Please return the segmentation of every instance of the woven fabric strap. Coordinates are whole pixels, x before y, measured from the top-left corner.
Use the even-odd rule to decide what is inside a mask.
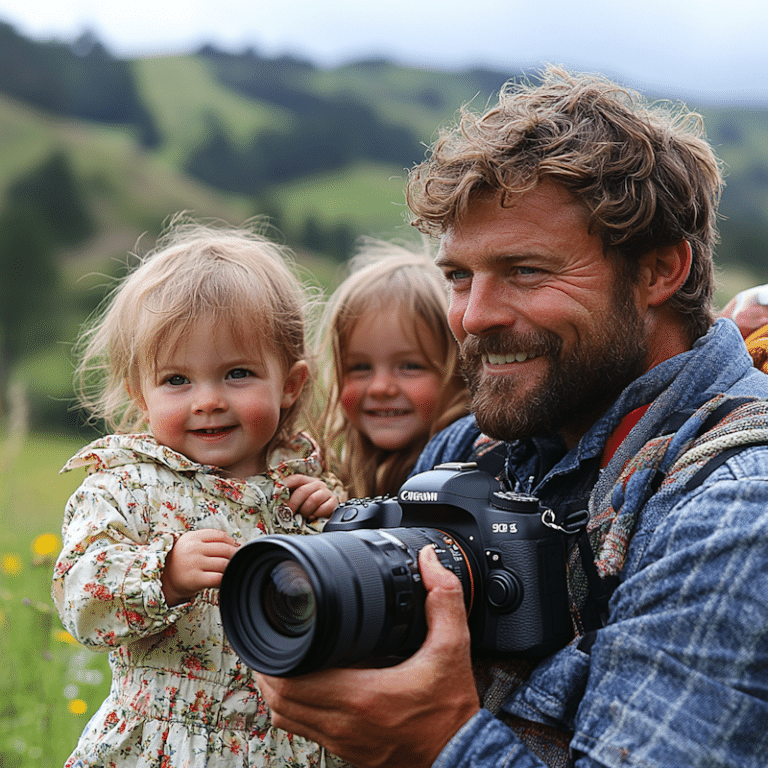
[[[599,498],[593,497],[590,502],[590,517],[587,530],[598,571],[602,578],[618,577],[625,563],[630,540],[639,515],[649,498],[659,489],[674,484],[684,486],[697,479],[720,457],[747,446],[768,443],[768,402],[744,398],[731,410],[728,396],[718,395],[695,412],[678,431],[649,440],[639,452],[625,463],[615,484]],[[550,768],[567,768],[573,764],[568,753],[572,732],[509,715],[500,708],[511,692],[528,678],[536,662],[513,660],[479,660],[474,663],[475,677],[482,704],[512,729],[526,746]],[[575,547],[567,567],[576,644],[584,633],[582,613],[589,594],[587,579],[578,551]],[[718,410],[726,410],[727,414],[704,432],[700,431]]]

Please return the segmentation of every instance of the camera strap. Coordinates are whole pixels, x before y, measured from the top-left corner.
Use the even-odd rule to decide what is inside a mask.
[[[607,622],[609,600],[619,582],[618,576],[601,577],[597,568],[588,530],[589,514],[587,510],[572,512],[559,524],[554,522],[555,514],[548,510],[550,517],[545,513],[542,517],[542,522],[549,527],[556,529],[569,536],[575,538],[575,544],[578,549],[581,564],[587,585],[587,594],[579,611],[580,623],[585,632],[603,627]]]

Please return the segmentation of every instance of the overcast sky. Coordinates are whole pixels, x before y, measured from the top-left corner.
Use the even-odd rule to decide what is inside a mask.
[[[583,70],[598,71],[649,93],[708,102],[768,102],[768,3],[764,0],[629,0],[374,0],[0,0],[0,20],[13,24],[23,34],[42,39],[71,40],[88,27],[116,55],[130,57],[187,52],[208,41],[235,52],[251,46],[263,55],[294,54],[328,66],[374,56],[384,56],[400,63],[450,68],[479,65],[510,71],[552,62]]]

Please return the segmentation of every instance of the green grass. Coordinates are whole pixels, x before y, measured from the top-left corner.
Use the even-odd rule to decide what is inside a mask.
[[[273,190],[275,200],[282,210],[288,227],[298,230],[308,216],[313,216],[325,226],[346,222],[368,235],[397,237],[412,236],[411,228],[405,221],[406,210],[404,192],[407,169],[381,166],[371,163],[361,163],[344,170],[306,178]]]
[[[70,438],[10,435],[7,430],[1,434],[0,509],[0,647],[3,673],[0,679],[0,765],[4,768],[60,768],[72,750],[88,719],[107,695],[110,679],[106,656],[94,654],[78,645],[63,629],[50,599],[52,567],[60,545],[59,534],[64,505],[68,496],[80,482],[82,472],[60,476],[57,471],[81,443]]]
[[[161,153],[174,165],[181,166],[185,162],[190,149],[197,147],[207,139],[210,119],[214,119],[234,141],[244,146],[252,139],[253,135],[267,128],[279,131],[288,126],[291,118],[289,114],[277,108],[261,104],[238,94],[217,82],[203,59],[192,56],[171,56],[140,59],[133,63],[140,93],[150,107],[166,141]]]

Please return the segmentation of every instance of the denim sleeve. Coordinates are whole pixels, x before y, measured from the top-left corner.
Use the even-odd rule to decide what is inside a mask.
[[[573,763],[577,768],[694,768],[765,768],[768,751],[768,464],[768,449],[758,448],[742,452],[713,473],[705,483],[678,501],[653,530],[639,530],[633,540],[635,560],[612,599],[609,624],[599,632],[591,650],[589,679],[577,713],[571,747]],[[543,766],[508,728],[484,710],[467,723],[443,750],[434,768],[539,768]]]
[[[440,463],[466,461],[472,453],[474,441],[481,434],[473,415],[461,418],[432,437],[420,455],[410,475],[430,470]]]
[[[510,730],[498,720],[487,710],[483,709],[469,721],[462,728],[443,750],[433,765],[433,768],[512,768],[546,768],[546,764],[530,753]]]
[[[679,766],[765,768],[768,750],[768,452],[765,448],[745,450],[711,475],[709,480],[679,502],[646,539],[641,532],[632,546],[642,550],[636,566],[612,597],[610,624],[599,632],[591,653],[591,670],[571,747],[587,756],[577,766]]]

